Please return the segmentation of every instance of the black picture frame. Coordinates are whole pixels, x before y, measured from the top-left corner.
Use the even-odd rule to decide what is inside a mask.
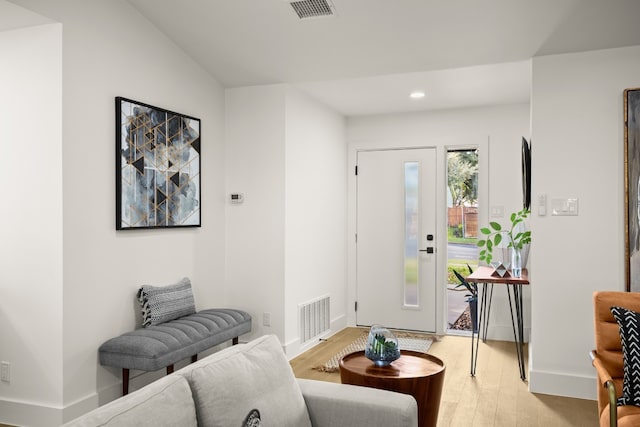
[[[531,147],[529,142],[522,136],[522,176],[523,198],[523,209],[531,210]]]
[[[116,97],[116,229],[121,230],[194,227],[201,227],[201,124],[200,119],[122,97]]]
[[[640,88],[634,88],[624,90],[624,165],[625,175],[624,179],[625,193],[625,250],[626,272],[626,291],[640,292],[640,168]]]

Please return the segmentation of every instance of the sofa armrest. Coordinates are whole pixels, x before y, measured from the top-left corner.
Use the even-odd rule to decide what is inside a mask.
[[[340,426],[361,427],[389,426],[408,427],[418,427],[417,403],[412,396],[389,391],[357,386],[302,379],[298,379],[313,427],[336,427]]]
[[[617,427],[617,395],[614,381],[609,373],[604,366],[596,351],[594,350],[589,353],[592,360],[592,364],[596,370],[600,386],[606,388],[608,392],[610,417],[610,427]]]

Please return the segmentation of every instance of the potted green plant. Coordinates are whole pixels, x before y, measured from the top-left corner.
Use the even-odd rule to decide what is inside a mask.
[[[478,239],[477,246],[481,249],[479,253],[479,261],[485,261],[490,266],[493,259],[493,250],[499,246],[505,238],[509,241],[507,247],[512,249],[512,272],[515,277],[520,277],[520,271],[522,267],[521,252],[525,245],[531,244],[531,231],[522,229],[519,225],[523,223],[530,213],[529,208],[510,214],[510,221],[511,225],[509,229],[504,229],[499,222],[490,222],[488,227],[484,227],[479,230],[487,238],[483,239]]]
[[[454,269],[452,270],[460,283],[455,287],[457,288],[464,287],[469,293],[464,296],[468,298],[465,301],[469,304],[469,308],[472,327],[473,334],[478,332],[477,310],[478,294],[478,289],[477,284],[472,282],[468,282],[459,272]],[[473,273],[472,268],[467,264],[469,274]]]
[[[393,333],[387,329],[379,325],[372,325],[368,337],[367,343],[365,347],[365,356],[372,361],[378,366],[387,366],[392,362],[400,357],[400,350],[397,339]]]

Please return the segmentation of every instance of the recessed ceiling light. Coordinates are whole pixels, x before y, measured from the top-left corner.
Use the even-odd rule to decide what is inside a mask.
[[[410,98],[415,99],[420,99],[425,97],[425,93],[422,91],[414,91],[409,94]]]

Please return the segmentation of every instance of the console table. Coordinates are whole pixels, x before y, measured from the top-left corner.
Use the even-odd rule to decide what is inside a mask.
[[[482,294],[480,304],[478,323],[479,331],[483,332],[483,341],[486,341],[486,337],[488,326],[488,321],[494,284],[501,285],[506,285],[508,296],[511,317],[520,374],[520,378],[524,381],[526,377],[524,362],[524,334],[522,288],[523,285],[529,285],[528,274],[527,268],[522,270],[522,274],[520,278],[516,278],[509,275],[502,277],[491,275],[494,271],[493,267],[484,266],[480,266],[476,271],[465,278],[469,282],[482,285]],[[474,347],[474,334],[472,331],[471,375],[475,376],[478,351],[479,337],[475,341],[475,350]],[[490,284],[490,295],[487,306],[487,291]]]
[[[412,395],[416,400],[418,405],[418,423],[420,427],[436,426],[444,378],[445,368],[443,361],[436,357],[428,354],[413,351],[401,350],[401,357],[394,361],[388,366],[376,366],[374,362],[365,357],[364,351],[355,352],[344,356],[340,362],[340,374],[342,383],[388,390]]]

